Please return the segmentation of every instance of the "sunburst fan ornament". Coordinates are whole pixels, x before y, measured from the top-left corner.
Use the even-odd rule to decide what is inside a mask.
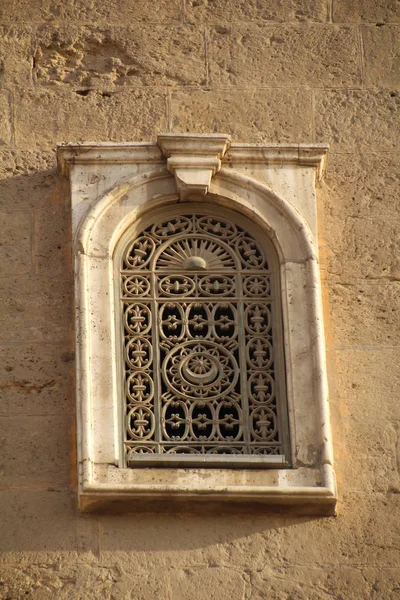
[[[176,240],[166,247],[160,255],[157,261],[156,268],[179,270],[194,270],[230,268],[235,268],[235,263],[234,258],[228,249],[222,245],[203,236],[196,235],[192,237],[188,236],[180,240]]]

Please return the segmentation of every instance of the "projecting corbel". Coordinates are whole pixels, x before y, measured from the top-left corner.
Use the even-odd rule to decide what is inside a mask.
[[[174,175],[181,201],[192,199],[200,199],[208,193],[212,177],[221,169],[221,160],[230,146],[231,140],[230,136],[226,134],[181,134],[167,133],[158,136],[157,143],[163,154],[167,159],[167,167],[170,173]]]

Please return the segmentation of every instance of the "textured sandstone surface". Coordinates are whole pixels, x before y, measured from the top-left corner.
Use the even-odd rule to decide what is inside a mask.
[[[256,90],[239,88],[229,88],[221,90],[187,90],[173,91],[170,98],[172,127],[175,131],[186,132],[195,130],[201,133],[209,131],[223,131],[231,135],[235,140],[243,142],[269,142],[272,138],[275,143],[311,141],[311,95],[307,90],[265,89]],[[246,119],[241,118],[245,105]]]
[[[316,113],[315,120],[316,140],[320,142],[324,141],[330,143],[333,150],[349,151],[359,148],[363,150],[393,150],[397,149],[400,130],[400,93],[397,89],[392,90],[371,88],[364,89],[332,90],[318,90],[315,95],[315,105]]]
[[[337,22],[369,22],[376,23],[380,26],[386,23],[396,22],[400,22],[400,8],[397,0],[352,0],[352,3],[347,0],[336,0],[333,4],[333,19]]]
[[[0,80],[3,87],[9,85],[18,85],[29,86],[32,82],[32,67],[33,63],[32,52],[32,42],[33,36],[31,27],[13,26],[0,26]]]
[[[317,0],[311,3],[306,0],[284,0],[278,4],[271,0],[260,2],[256,0],[249,0],[245,2],[232,2],[228,0],[189,0],[185,7],[185,14],[188,20],[208,23],[233,22],[254,22],[259,23],[276,21],[281,22],[326,22],[328,15],[328,0]]]
[[[12,111],[11,107],[12,103],[12,99],[10,93],[6,90],[0,90],[0,114],[2,115],[2,119],[0,121],[0,146],[11,142],[12,134]]]
[[[400,259],[399,158],[400,109],[399,48],[400,4],[395,0],[284,0],[275,3],[270,0],[79,0],[75,2],[4,0],[0,3],[0,442],[0,600],[70,600],[225,600],[393,600],[400,597],[400,402]],[[337,518],[283,516],[244,508],[227,512],[214,506],[199,513],[190,504],[174,511],[167,501],[163,511],[122,514],[79,514],[76,505],[74,367],[70,215],[68,183],[57,174],[54,149],[59,141],[154,141],[161,131],[227,132],[237,141],[273,143],[328,142],[331,146],[325,178],[318,188],[319,229],[334,444],[340,498]]]
[[[253,25],[217,26],[211,28],[210,53],[210,71],[212,84],[218,86],[229,85],[268,86],[335,86],[339,87],[360,84],[360,67],[358,59],[358,33],[356,28],[305,25],[299,26],[276,25],[262,27]]]
[[[182,4],[180,0],[172,0],[156,2],[152,0],[137,0],[133,2],[128,2],[124,0],[77,0],[73,3],[60,0],[44,0],[40,2],[32,2],[28,0],[3,0],[0,9],[0,18],[4,23],[26,22],[35,23],[57,22],[114,23],[126,25],[129,21],[170,23],[182,20]]]
[[[166,30],[165,25],[138,24],[134,27],[101,28],[93,26],[80,27],[62,26],[47,26],[38,28],[36,38],[35,75],[39,84],[67,84],[84,87],[188,85],[200,85],[205,83],[205,62],[204,33],[194,25],[170,25]]]
[[[156,132],[167,128],[166,104],[166,91],[135,88],[113,94],[108,91],[86,90],[73,91],[68,89],[59,90],[44,88],[30,90],[19,88],[15,90],[16,141],[19,147],[28,149],[36,146],[54,149],[54,139],[62,137],[61,141],[75,140],[80,141],[100,141],[106,139],[113,141],[120,141],[128,139],[147,140],[155,136]],[[62,123],[62,132],[59,131]]]
[[[387,25],[383,27],[369,26],[364,26],[362,30],[364,49],[367,64],[365,75],[367,85],[393,88],[400,85],[400,25],[392,26]]]

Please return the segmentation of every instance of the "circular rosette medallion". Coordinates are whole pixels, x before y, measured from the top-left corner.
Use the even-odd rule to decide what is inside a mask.
[[[201,398],[214,399],[224,396],[234,388],[238,379],[239,371],[235,358],[227,349],[213,342],[193,340],[183,343],[169,352],[164,361],[162,373],[166,386],[177,395],[192,400]]]

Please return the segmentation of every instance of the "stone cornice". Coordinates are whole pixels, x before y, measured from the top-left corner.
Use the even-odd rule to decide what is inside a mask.
[[[166,158],[160,148],[156,143],[143,142],[139,143],[119,143],[107,142],[103,143],[90,142],[74,143],[59,144],[57,148],[57,156],[59,172],[68,178],[71,165],[100,164],[98,165],[133,164],[143,163],[152,164],[156,163],[160,164],[165,163]],[[273,144],[269,145],[261,144],[250,144],[232,143],[222,158],[222,164],[228,164],[243,163],[284,165],[294,164],[316,168],[318,180],[322,179],[325,167],[328,145],[322,144]]]

